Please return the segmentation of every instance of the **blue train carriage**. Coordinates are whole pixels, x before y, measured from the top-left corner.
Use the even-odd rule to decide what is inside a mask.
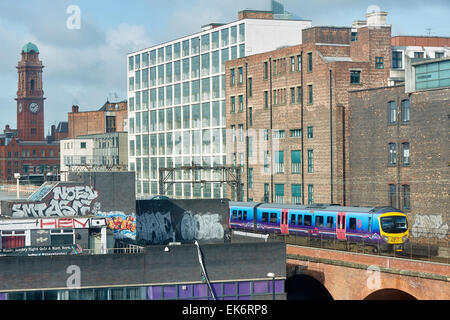
[[[229,230],[256,231],[255,226],[255,209],[261,203],[247,202],[229,202]]]
[[[267,233],[290,234],[300,236],[319,237],[323,239],[335,239],[357,243],[363,243],[372,247],[377,250],[394,249],[400,252],[409,238],[409,230],[407,216],[399,210],[389,207],[364,208],[360,207],[345,207],[325,205],[288,205],[234,202],[230,202],[230,228],[234,229]]]

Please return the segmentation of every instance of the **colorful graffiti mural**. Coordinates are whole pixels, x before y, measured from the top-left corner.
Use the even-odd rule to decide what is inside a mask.
[[[133,215],[128,215],[122,212],[112,212],[108,213],[98,212],[97,215],[107,218],[107,227],[114,232],[114,239],[127,239],[136,240],[136,217]]]
[[[33,202],[15,203],[12,207],[12,216],[16,218],[29,217],[58,217],[95,215],[99,207],[99,203],[96,202],[99,196],[98,192],[88,185],[67,185],[58,185],[45,197],[40,202]]]

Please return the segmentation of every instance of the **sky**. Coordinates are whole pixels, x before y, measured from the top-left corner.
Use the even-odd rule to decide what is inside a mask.
[[[126,76],[127,54],[142,49],[198,32],[202,26],[213,22],[226,23],[236,21],[238,12],[245,9],[270,10],[270,0],[131,0],[127,1],[107,0],[0,0],[0,132],[7,124],[16,129],[16,119],[17,67],[22,47],[30,41],[38,46],[44,66],[43,81],[45,101],[45,122],[47,134],[51,125],[67,120],[73,104],[79,105],[81,111],[97,110],[108,100],[119,101],[127,99],[127,81]],[[285,5],[285,10],[312,22],[313,26],[350,26],[354,20],[363,20],[369,6],[377,5],[382,11],[388,12],[387,23],[392,25],[392,35],[415,35],[450,36],[450,0],[279,0]],[[67,11],[73,4],[80,9],[80,29],[67,28],[77,21],[73,19],[73,11]]]

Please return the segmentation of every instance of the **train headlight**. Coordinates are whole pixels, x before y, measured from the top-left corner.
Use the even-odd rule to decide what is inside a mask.
[[[402,241],[405,242],[408,240],[408,235],[406,235],[402,237]]]
[[[384,242],[389,242],[389,238],[386,236],[382,236],[382,238],[386,241]]]

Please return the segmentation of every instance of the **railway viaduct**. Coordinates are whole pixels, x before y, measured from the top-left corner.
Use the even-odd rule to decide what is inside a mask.
[[[287,298],[302,298],[297,296],[297,290],[301,288],[301,282],[308,278],[310,288],[315,285],[326,294],[320,297],[338,300],[401,300],[407,299],[430,300],[450,300],[450,265],[422,261],[370,255],[315,248],[287,245],[286,253],[287,263],[287,279],[286,284]]]

